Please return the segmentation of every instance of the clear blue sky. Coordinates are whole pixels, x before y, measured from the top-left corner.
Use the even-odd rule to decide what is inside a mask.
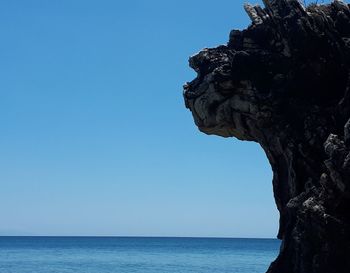
[[[0,235],[108,235],[276,237],[278,216],[273,200],[270,168],[261,148],[256,144],[201,134],[195,127],[190,112],[185,109],[182,96],[182,84],[196,76],[187,63],[188,57],[202,48],[225,43],[232,28],[242,28],[250,24],[242,7],[243,1],[171,1],[151,0],[147,1],[77,0],[25,1],[11,0],[0,3],[0,76],[0,218]]]

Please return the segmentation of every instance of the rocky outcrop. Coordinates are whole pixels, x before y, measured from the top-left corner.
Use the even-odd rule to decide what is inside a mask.
[[[264,150],[272,167],[274,195],[280,215],[280,226],[278,236],[282,241],[280,254],[267,271],[271,273],[350,273],[350,68],[350,5],[338,0],[326,5],[311,5],[306,8],[297,0],[264,0],[265,8],[245,4],[245,8],[253,23],[243,31],[235,30],[231,31],[228,44],[216,48],[204,49],[189,59],[190,66],[198,73],[196,78],[184,86],[184,95],[186,107],[190,109],[197,127],[204,133],[258,142]]]

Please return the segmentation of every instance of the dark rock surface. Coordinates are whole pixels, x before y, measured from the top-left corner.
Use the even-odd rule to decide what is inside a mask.
[[[197,78],[184,86],[185,106],[191,110],[196,124],[203,133],[258,142],[265,151],[273,171],[273,184],[275,200],[280,214],[280,227],[278,236],[282,241],[280,254],[270,267],[268,273],[350,273],[350,89],[350,5],[338,0],[326,5],[312,5],[306,8],[297,0],[264,0],[265,8],[246,4],[245,8],[252,21],[251,25],[243,31],[235,30],[231,31],[228,44],[210,49],[205,49],[190,58],[190,65],[198,74]]]

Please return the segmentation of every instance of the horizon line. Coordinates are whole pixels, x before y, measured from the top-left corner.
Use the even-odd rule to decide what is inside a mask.
[[[216,236],[158,236],[130,235],[127,236],[123,235],[0,235],[0,237],[54,237],[71,238],[75,237],[88,238],[166,238],[172,238],[187,239],[185,238],[192,239],[265,239],[269,240],[271,239],[275,240],[279,240],[278,238],[266,237],[238,237]]]

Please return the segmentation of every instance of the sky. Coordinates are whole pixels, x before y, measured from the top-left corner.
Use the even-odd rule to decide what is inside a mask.
[[[185,108],[182,96],[182,85],[196,76],[188,66],[188,57],[203,48],[226,43],[231,29],[241,29],[249,26],[249,20],[242,7],[244,1],[222,0],[218,1],[188,0],[167,1],[57,0],[14,0],[0,2],[0,31],[2,38],[0,45],[0,218],[0,235],[161,236],[231,237],[275,237],[278,229],[278,214],[273,200],[271,169],[259,144],[201,134],[195,126],[190,112]]]

